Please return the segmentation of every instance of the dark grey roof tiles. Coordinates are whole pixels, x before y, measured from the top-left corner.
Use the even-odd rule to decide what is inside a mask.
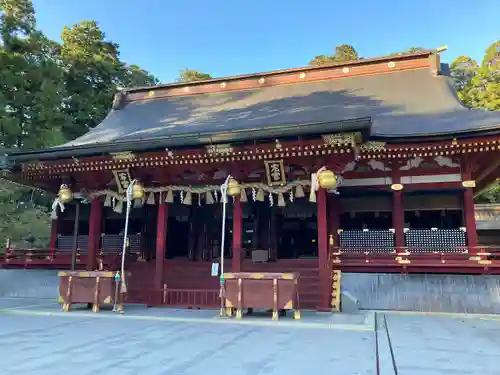
[[[463,107],[457,97],[449,77],[433,76],[428,68],[417,70],[332,80],[267,87],[260,89],[159,99],[129,103],[119,110],[111,112],[102,123],[81,137],[63,146],[89,145],[100,143],[154,139],[173,136],[177,137],[199,133],[227,133],[232,131],[252,129],[256,131],[282,125],[304,125],[339,122],[369,117],[372,121],[371,135],[377,137],[412,137],[459,133],[500,128],[500,113],[469,110]]]

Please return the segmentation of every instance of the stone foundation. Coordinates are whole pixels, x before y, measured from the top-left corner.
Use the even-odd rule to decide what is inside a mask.
[[[500,313],[500,276],[407,274],[343,273],[341,285],[342,291],[346,291],[359,300],[360,308],[364,309],[462,313]],[[56,270],[12,270],[0,269],[0,297],[25,298],[57,299],[59,281]]]
[[[359,300],[361,309],[418,311],[429,312],[467,313],[478,313],[489,314],[500,313],[500,276],[463,275],[423,274],[405,274],[342,273],[342,291],[348,291]]]
[[[38,270],[0,269],[0,297],[15,298],[36,298],[57,300],[59,293],[58,294],[59,279],[55,270]]]

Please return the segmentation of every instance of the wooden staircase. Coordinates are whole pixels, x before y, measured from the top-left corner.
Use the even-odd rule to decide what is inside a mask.
[[[200,293],[219,290],[219,278],[211,276],[211,262],[201,261],[192,261],[185,259],[164,260],[164,281],[169,291],[190,291]],[[277,262],[261,263],[255,263],[245,260],[242,267],[245,272],[296,272],[300,273],[299,289],[300,309],[316,309],[320,302],[319,273],[316,260],[308,260],[304,261],[298,260],[281,260]],[[138,262],[130,263],[126,269],[132,273],[128,285],[128,303],[150,303],[149,293],[154,287],[155,261],[149,262]],[[225,263],[225,272],[231,272],[231,259]]]

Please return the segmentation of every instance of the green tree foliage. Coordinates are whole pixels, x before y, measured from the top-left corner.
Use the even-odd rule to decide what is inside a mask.
[[[422,47],[411,47],[406,50],[402,52],[399,52],[391,54],[391,56],[403,55],[404,54],[414,53],[426,51],[428,49],[426,49]]]
[[[60,129],[65,119],[61,109],[61,102],[63,98],[63,90],[62,71],[58,65],[57,56],[57,45],[48,39],[40,32],[36,28],[34,12],[31,2],[27,0],[1,0],[0,5],[1,14],[0,19],[0,105],[1,111],[0,138],[1,145],[5,147],[25,147],[34,148],[53,144],[55,130]]]
[[[0,252],[2,251],[8,237],[12,244],[19,247],[47,247],[50,237],[50,216],[47,204],[50,199],[42,192],[26,187],[17,186],[0,178]]]
[[[37,27],[34,9],[31,0],[0,0],[0,148],[37,148],[54,146],[81,135],[102,121],[111,108],[113,96],[118,88],[134,86],[147,86],[159,83],[157,79],[137,65],[129,65],[119,59],[119,46],[108,40],[95,21],[84,21],[62,30],[62,44],[48,39]],[[31,232],[37,246],[47,246],[50,231],[48,206],[50,199],[38,190],[17,186],[0,179],[0,242],[9,237],[19,242]]]
[[[332,63],[350,61],[359,59],[359,56],[356,50],[352,45],[347,44],[343,44],[336,47],[333,55],[319,55],[309,62],[309,65],[319,66]]]
[[[464,105],[470,108],[481,109],[492,111],[500,111],[500,40],[490,46],[486,51],[482,63],[478,64],[475,60],[467,56],[460,56],[455,59],[451,65],[452,74],[460,98]]]
[[[180,72],[179,78],[176,80],[179,82],[192,82],[206,80],[212,79],[211,75],[206,73],[202,73],[196,70],[189,69],[185,69]]]
[[[470,108],[479,109],[490,111],[500,111],[500,40],[488,47],[484,56],[483,60],[480,65],[473,59],[467,56],[459,56],[451,63],[451,71],[459,97],[464,105]],[[496,183],[479,195],[476,200],[477,202],[496,203],[500,203],[500,185]]]
[[[98,125],[110,110],[113,97],[118,87],[147,86],[158,83],[156,79],[136,65],[129,66],[119,60],[119,45],[106,39],[105,35],[95,21],[83,21],[78,24],[63,29],[61,37],[63,42],[61,48],[61,58],[65,73],[66,95],[64,108],[69,120],[63,129],[64,134],[71,139],[86,133],[89,129]]]

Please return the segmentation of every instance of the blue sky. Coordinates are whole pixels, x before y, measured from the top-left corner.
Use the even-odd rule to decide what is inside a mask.
[[[317,54],[329,54],[337,44],[353,44],[362,57],[374,57],[400,51],[412,46],[431,48],[448,45],[449,49],[442,58],[449,63],[456,56],[465,54],[480,59],[487,46],[500,38],[500,0],[416,0],[360,0],[351,2],[328,0],[250,0],[246,1],[216,0],[34,0],[39,27],[51,38],[58,40],[63,27],[87,19],[97,20],[109,39],[120,44],[121,58],[130,63],[134,63],[149,71],[165,82],[173,81],[184,68],[196,69],[214,76],[223,76],[272,70],[306,65]]]

